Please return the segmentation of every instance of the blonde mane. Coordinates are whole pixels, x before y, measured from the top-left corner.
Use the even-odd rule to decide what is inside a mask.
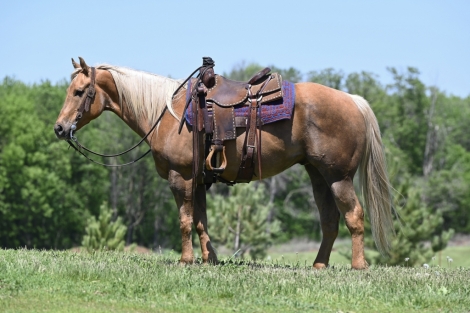
[[[173,110],[172,103],[172,96],[174,92],[180,85],[182,81],[169,78],[147,72],[139,71],[128,68],[102,64],[95,68],[109,71],[113,77],[118,91],[121,108],[123,104],[123,99],[125,99],[127,105],[138,121],[142,121],[146,120],[150,126],[156,121],[166,107],[173,116],[179,121],[180,119]],[[81,70],[80,68],[72,73],[72,80]]]

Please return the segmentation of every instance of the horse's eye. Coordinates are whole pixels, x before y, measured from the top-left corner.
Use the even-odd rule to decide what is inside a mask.
[[[84,91],[82,90],[75,90],[74,95],[75,96],[81,97],[83,95]]]

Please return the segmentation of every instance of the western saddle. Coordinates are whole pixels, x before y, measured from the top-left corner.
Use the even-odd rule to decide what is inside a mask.
[[[257,152],[259,179],[261,179],[261,133],[262,123],[260,113],[262,104],[282,98],[283,96],[281,75],[271,72],[270,68],[265,68],[256,74],[246,82],[234,81],[213,73],[214,62],[211,58],[205,57],[196,80],[191,82],[191,96],[187,99],[185,113],[191,103],[193,134],[193,181],[206,184],[207,189],[213,183],[220,181],[229,185],[237,183],[247,183],[252,180],[254,173],[254,157]],[[236,127],[245,127],[246,131],[241,160],[236,181],[228,181],[220,177],[227,165],[224,142],[236,139]],[[199,179],[200,166],[199,135],[204,129],[205,141],[204,147],[205,159],[203,173],[203,179]],[[234,109],[247,105],[249,109],[248,117],[235,117]],[[179,130],[180,132],[184,123],[184,119],[182,119]]]

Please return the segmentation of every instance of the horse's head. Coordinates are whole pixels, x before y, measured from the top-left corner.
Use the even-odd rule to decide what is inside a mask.
[[[55,135],[60,139],[72,139],[73,132],[78,130],[101,114],[105,108],[105,99],[109,98],[96,83],[96,69],[88,66],[80,56],[80,64],[76,63],[72,58],[72,63],[75,69],[71,83],[67,90],[67,94],[64,104],[54,127]]]

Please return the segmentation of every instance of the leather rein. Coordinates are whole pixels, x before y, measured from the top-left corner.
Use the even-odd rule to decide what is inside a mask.
[[[102,163],[92,159],[81,150],[83,150],[100,157],[108,158],[117,157],[128,153],[139,146],[152,132],[156,127],[161,120],[166,110],[166,106],[162,112],[157,120],[152,127],[142,139],[136,144],[130,148],[120,153],[114,154],[103,154],[95,152],[79,143],[78,139],[73,135],[73,131],[76,130],[78,121],[82,118],[84,112],[88,112],[96,93],[95,87],[96,77],[96,70],[94,67],[90,67],[91,75],[90,74],[91,82],[89,86],[85,97],[77,110],[77,114],[73,123],[71,127],[70,138],[66,140],[71,147],[90,161],[96,164],[101,165],[107,167],[120,167],[129,165],[135,163],[140,160],[152,151],[150,149],[142,155],[136,159],[127,163],[121,164],[114,164],[116,165]]]

